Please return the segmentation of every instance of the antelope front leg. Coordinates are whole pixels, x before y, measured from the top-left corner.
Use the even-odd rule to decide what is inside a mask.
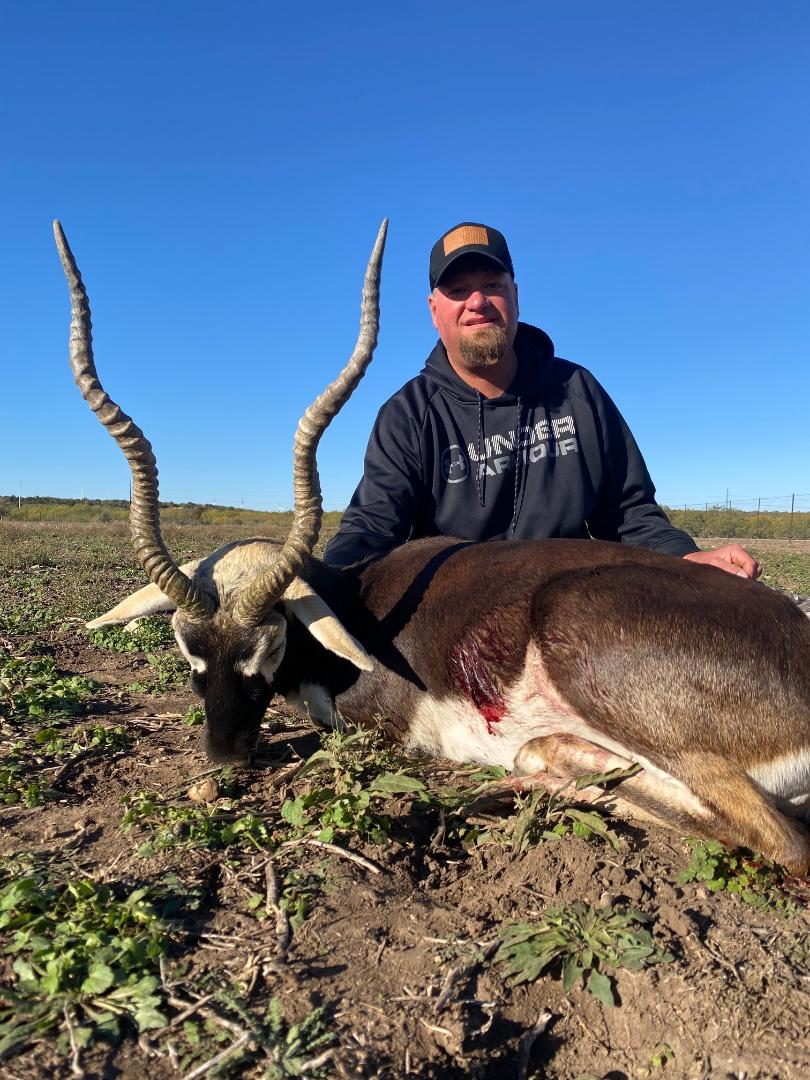
[[[614,791],[606,792],[598,788],[583,788],[575,797],[590,802],[608,805],[611,798],[627,804],[660,822],[684,832],[693,832],[720,841],[730,847],[748,847],[783,865],[794,874],[805,875],[810,867],[810,835],[771,805],[745,773],[725,758],[707,753],[682,754],[668,772],[652,767],[620,781]],[[515,758],[516,786],[523,790],[537,787],[556,791],[569,779],[631,766],[633,757],[623,758],[577,736],[562,733],[533,739],[522,745]]]

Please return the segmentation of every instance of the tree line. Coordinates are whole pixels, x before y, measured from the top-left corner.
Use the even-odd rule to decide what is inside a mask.
[[[810,511],[747,511],[720,505],[701,509],[664,508],[672,523],[695,537],[713,537],[783,539],[810,539]],[[0,519],[5,520],[44,523],[73,523],[126,522],[130,505],[127,500],[63,499],[45,496],[28,496],[21,499],[12,495],[0,495]],[[263,511],[207,504],[161,502],[161,521],[181,525],[198,525],[242,526],[253,530],[289,528],[293,511]],[[341,511],[329,511],[324,514],[324,529],[333,532],[339,525]]]

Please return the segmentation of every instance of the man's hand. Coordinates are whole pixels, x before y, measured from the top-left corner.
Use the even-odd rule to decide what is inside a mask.
[[[713,566],[735,575],[753,579],[759,578],[762,572],[762,568],[759,562],[750,555],[744,548],[737,544],[731,544],[719,548],[691,553],[684,555],[684,559]]]

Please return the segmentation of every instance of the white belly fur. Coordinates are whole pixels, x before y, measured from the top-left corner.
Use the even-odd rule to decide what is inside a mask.
[[[687,787],[640,754],[594,728],[563,701],[550,681],[537,648],[532,643],[528,650],[523,674],[505,696],[504,716],[489,729],[486,721],[475,706],[463,698],[441,700],[425,699],[418,707],[411,723],[407,747],[457,760],[499,765],[511,772],[518,749],[531,738],[558,733],[573,734],[640,765],[651,775],[656,777],[681,806],[700,816],[707,810]],[[785,812],[795,816],[810,816],[810,751],[801,751],[749,769],[749,776],[766,792],[776,798]]]
[[[800,750],[793,753],[784,755],[769,762],[752,767],[748,772],[750,777],[765,791],[776,797],[780,809],[792,816],[803,818],[810,818],[810,750]]]
[[[570,733],[586,739],[620,755],[638,760],[618,742],[598,732],[562,700],[549,679],[539,652],[532,643],[528,650],[523,673],[505,695],[505,710],[501,719],[490,727],[477,708],[464,698],[438,700],[427,698],[419,705],[411,722],[407,747],[462,761],[474,761],[501,766],[511,771],[518,748],[532,738],[555,733]]]

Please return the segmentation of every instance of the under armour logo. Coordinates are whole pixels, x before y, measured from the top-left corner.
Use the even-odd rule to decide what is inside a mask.
[[[459,483],[466,479],[470,470],[468,459],[459,445],[453,444],[444,450],[442,456],[442,473],[448,483]]]

